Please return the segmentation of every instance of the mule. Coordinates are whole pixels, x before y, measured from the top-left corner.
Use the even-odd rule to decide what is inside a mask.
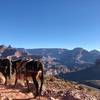
[[[20,79],[20,75],[23,74],[24,75],[24,79],[26,79],[27,87],[28,85],[28,91],[29,89],[29,82],[27,78],[30,77],[31,77],[35,86],[36,90],[35,97],[38,97],[36,96],[41,95],[42,88],[43,84],[44,77],[43,72],[43,63],[40,61],[30,60],[32,61],[28,60],[23,61],[19,60],[16,60],[18,61],[14,61],[13,60],[12,65],[13,72],[17,72],[16,73],[15,86],[17,84],[17,80]],[[41,84],[39,89],[39,84],[38,80],[40,80]]]
[[[0,59],[0,72],[4,75],[5,79],[5,85],[7,85],[7,78],[8,76],[10,80],[11,77],[12,71],[12,64],[10,60],[6,58],[4,59]]]

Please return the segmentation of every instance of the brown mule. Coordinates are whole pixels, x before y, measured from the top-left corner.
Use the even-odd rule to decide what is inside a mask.
[[[23,74],[24,76],[24,80],[25,78],[28,88],[29,91],[29,83],[27,78],[30,77],[32,77],[32,79],[34,83],[36,90],[35,98],[36,97],[39,95],[41,95],[42,88],[43,84],[44,77],[43,72],[43,66],[42,62],[38,61],[30,60],[32,61],[27,60],[25,61],[17,60],[19,61],[14,61],[12,64],[13,68],[12,66],[14,72],[15,69],[16,75],[15,86],[17,84],[17,80],[20,79],[20,75]],[[42,81],[41,82],[40,86],[39,88],[39,84],[38,80]]]

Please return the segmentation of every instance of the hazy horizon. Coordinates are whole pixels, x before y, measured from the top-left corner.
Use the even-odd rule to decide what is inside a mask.
[[[61,49],[72,50],[77,48],[81,48],[85,50],[90,51],[96,50],[100,52],[100,50],[93,48],[95,49],[89,49],[82,47],[77,47],[77,46],[73,48],[61,48],[63,47],[59,48],[61,47],[56,48],[54,47],[55,48],[51,47],[46,48],[48,47],[44,47],[38,48],[39,47],[36,48],[32,47],[28,48],[20,47],[16,47],[10,44],[9,45],[1,44],[0,45],[3,45],[7,47],[10,46],[13,48],[17,48],[22,49],[22,48],[27,49]]]

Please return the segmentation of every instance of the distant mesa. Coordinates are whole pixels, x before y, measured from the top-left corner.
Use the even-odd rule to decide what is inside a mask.
[[[97,58],[98,60],[100,57],[100,52],[96,50],[88,51],[84,49],[79,47],[77,48],[75,48],[71,50],[59,48],[57,49],[58,48],[53,48],[49,49],[49,48],[32,49],[18,48],[13,48],[10,44],[9,46],[1,45],[0,46],[0,55],[4,57],[6,57],[12,55],[16,55],[16,53],[17,53],[17,55],[21,55],[19,54],[18,53],[19,51],[21,54],[22,55],[24,56],[29,55],[39,55],[43,57],[43,60],[47,60],[46,62],[50,60],[52,60],[53,65],[55,62],[55,66],[59,64],[59,65],[63,65],[68,67],[71,68],[75,67],[80,68],[88,67],[94,64]],[[47,64],[46,64],[46,65],[50,66]]]

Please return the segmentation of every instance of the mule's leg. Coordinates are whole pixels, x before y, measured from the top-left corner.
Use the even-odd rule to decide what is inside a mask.
[[[26,75],[24,76],[26,81],[26,85],[28,86],[28,93],[30,91],[29,86],[29,82]]]
[[[4,74],[5,80],[5,85],[7,85],[7,75]]]
[[[20,75],[19,70],[16,69],[16,73],[15,80],[15,87],[17,84],[18,79],[20,79]]]
[[[44,79],[43,74],[43,72],[40,78],[41,83],[40,88],[40,92],[39,90],[40,93],[39,94],[41,95],[43,83]]]
[[[17,77],[15,80],[15,87],[17,83]]]
[[[17,73],[15,79],[16,77],[15,81],[15,85],[14,83],[15,87],[17,84],[18,76]]]
[[[37,79],[36,81],[36,77],[35,76],[37,75],[32,75],[32,77],[36,90],[35,98],[36,97],[39,95],[38,90],[39,85]]]
[[[29,86],[29,82],[26,78],[26,82],[28,87],[28,93],[30,91]]]

